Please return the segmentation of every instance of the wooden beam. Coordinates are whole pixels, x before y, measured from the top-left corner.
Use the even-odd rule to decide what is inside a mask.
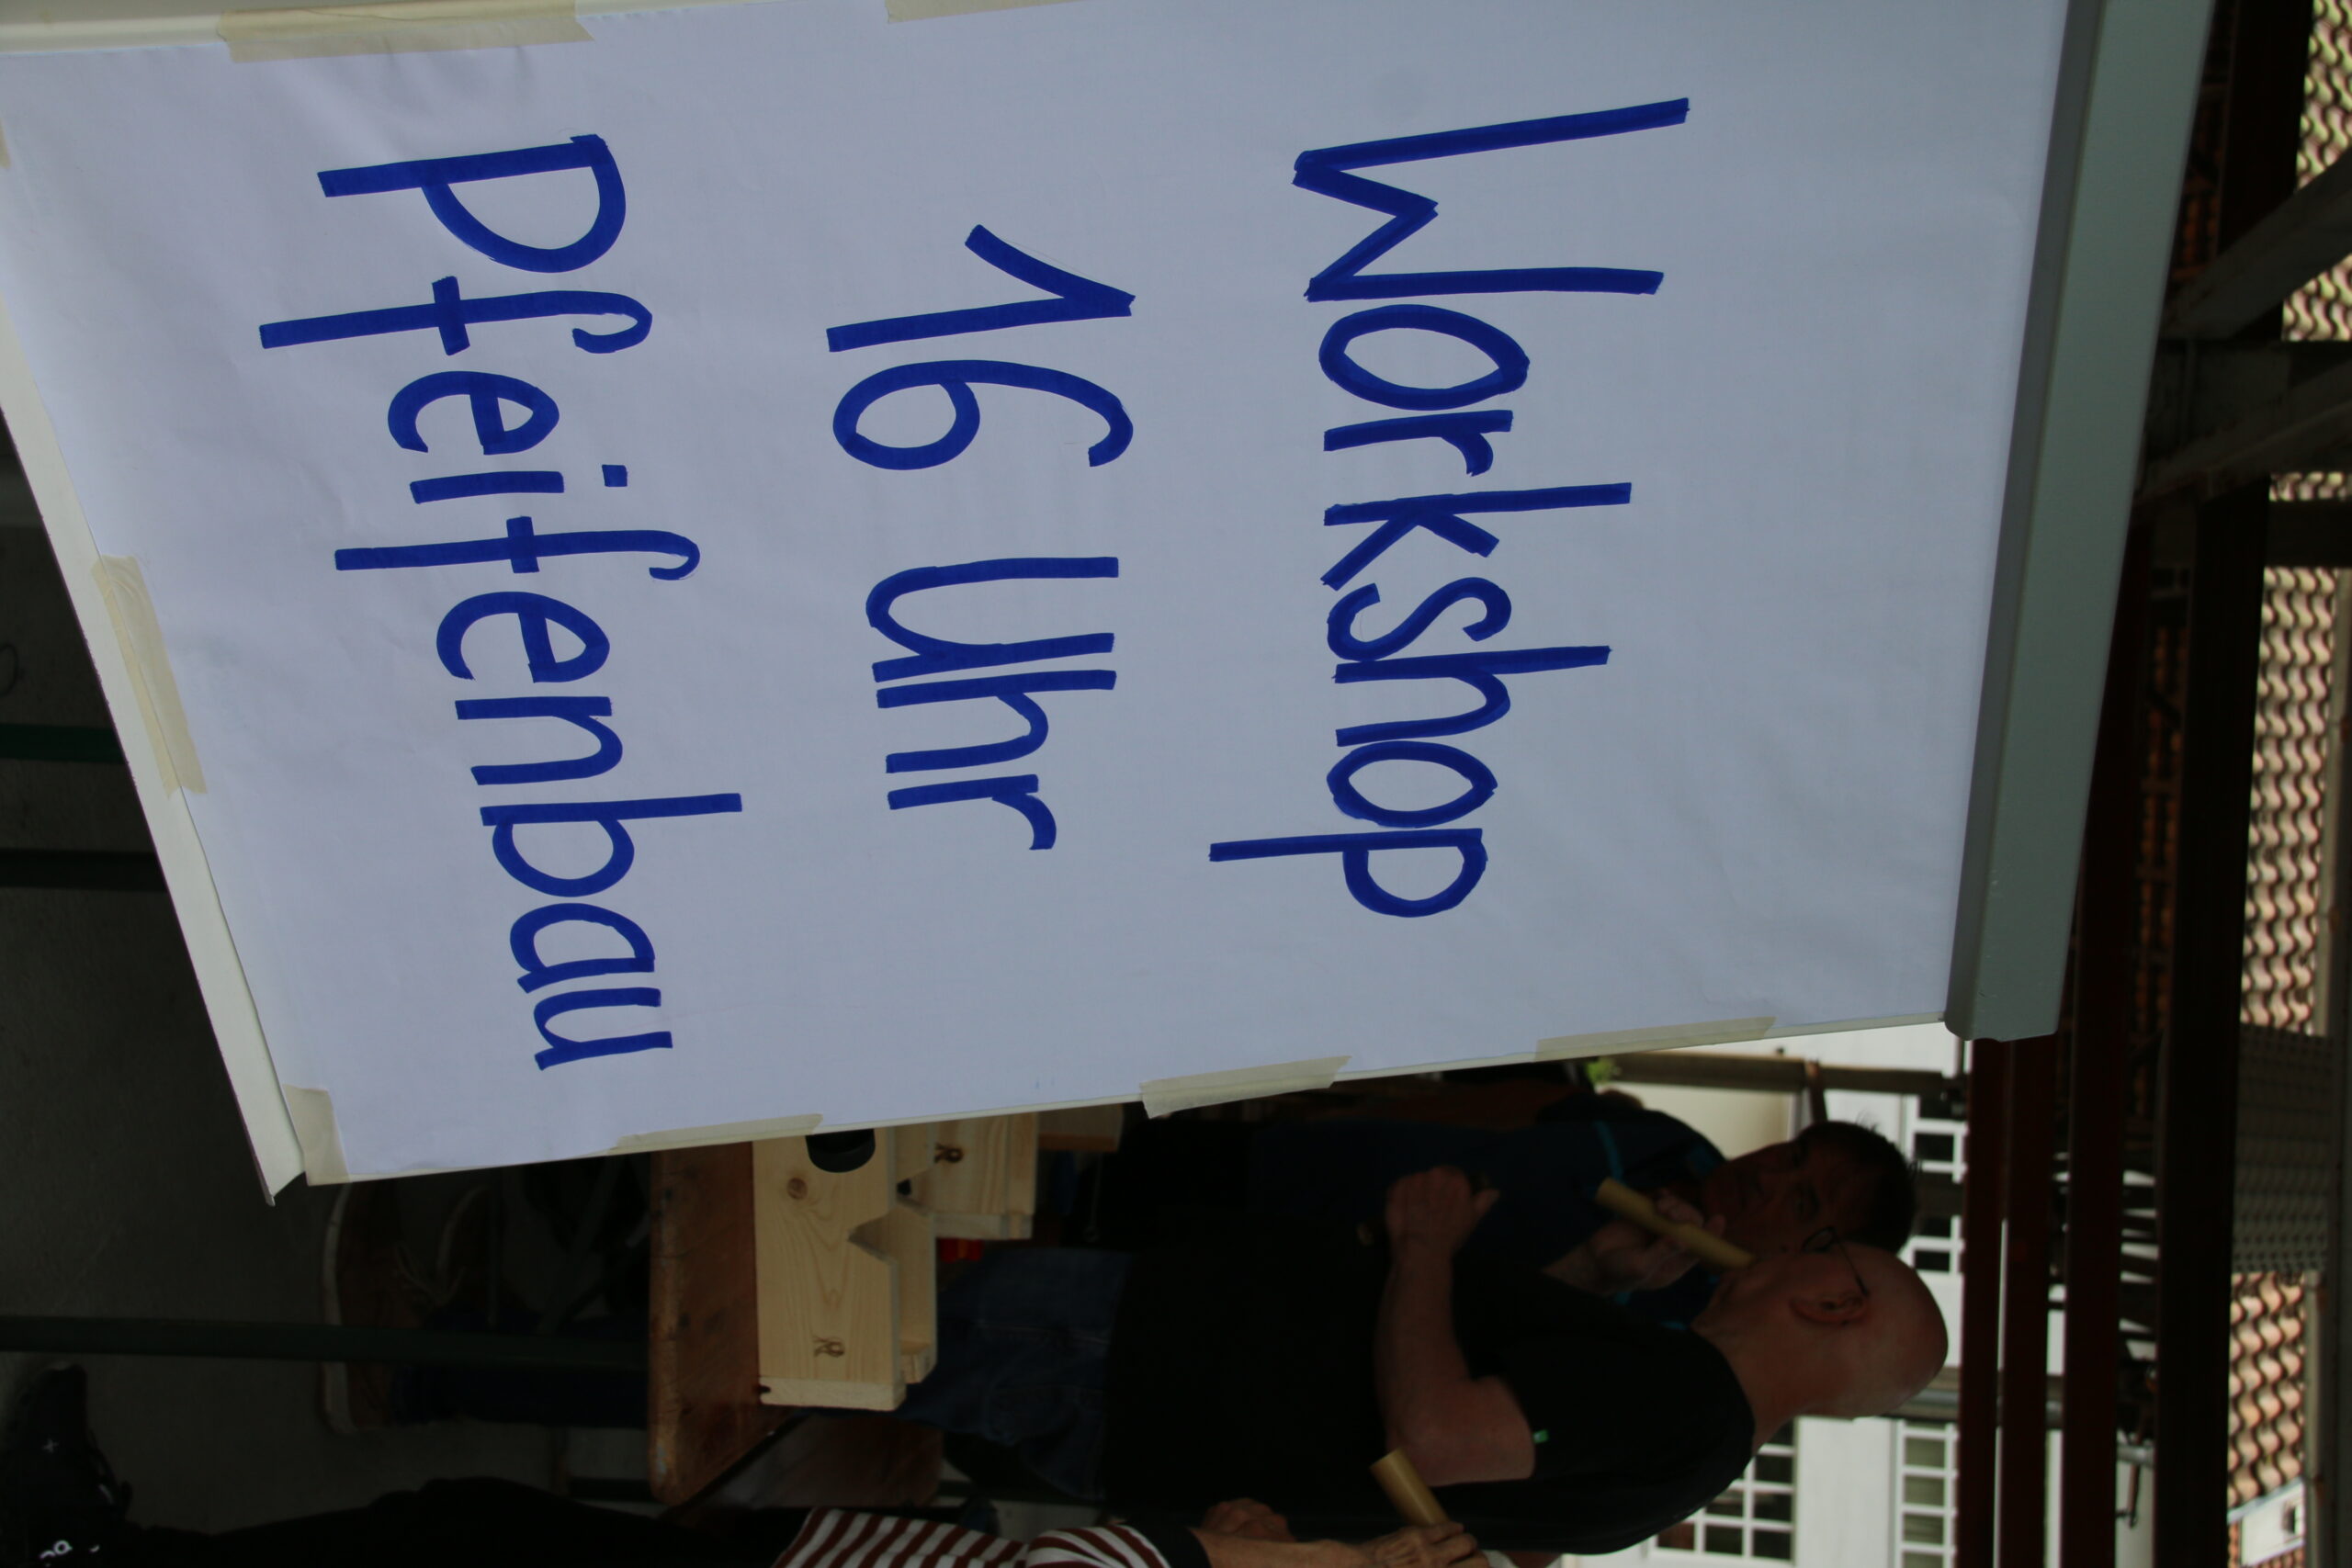
[[[1739,1055],[1691,1050],[1659,1050],[1612,1057],[1616,1082],[1802,1094],[1807,1088],[1806,1061],[1800,1057]],[[1820,1082],[1825,1089],[1936,1097],[1956,1089],[1957,1080],[1929,1070],[1866,1067],[1822,1064]]]
[[[2340,160],[2264,218],[2179,292],[2166,311],[2163,330],[2166,336],[2205,339],[2229,338],[2278,308],[2290,293],[2352,254],[2352,161]]]
[[[2352,342],[2240,341],[2211,344],[2167,340],[2160,343],[2151,381],[2143,457],[2148,463],[2169,457],[2193,441],[2211,435],[2277,403],[2289,390],[2352,362]]]
[[[2312,470],[2324,457],[2352,445],[2352,364],[2344,364],[2291,386],[2276,399],[2147,464],[2139,493],[2143,502],[2186,488],[2208,497],[2281,473]]]

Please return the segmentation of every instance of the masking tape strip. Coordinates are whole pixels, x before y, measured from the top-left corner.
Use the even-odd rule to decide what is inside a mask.
[[[887,0],[887,17],[892,22],[929,19],[981,12],[1062,3],[1067,0]]]
[[[382,3],[266,10],[224,11],[216,30],[236,62],[418,51],[448,51],[594,40],[578,19],[573,0],[386,0]]]
[[[166,790],[205,793],[206,784],[140,564],[134,557],[98,557],[93,572],[119,644]]]
[[[285,1085],[282,1094],[303,1156],[305,1178],[315,1186],[348,1183],[350,1178],[342,1150],[330,1091]]]
[[[1775,1020],[1770,1016],[1592,1033],[1540,1040],[1534,1057],[1540,1061],[1593,1057],[1621,1053],[1756,1040],[1772,1029]]]
[[[1351,1057],[1342,1055],[1204,1074],[1148,1080],[1139,1085],[1138,1095],[1149,1117],[1158,1118],[1181,1111],[1275,1094],[1329,1089]]]
[[[1939,1012],[1866,1018],[1828,1022],[1800,1024],[1776,1027],[1767,1031],[1761,1038],[1772,1039],[1793,1038],[1900,1027],[1941,1023],[1947,1014]]]
[[[616,1142],[606,1152],[618,1155],[729,1143],[763,1141],[805,1134],[816,1130],[823,1121],[821,1114],[808,1114],[628,1135]]]
[[[5,136],[5,134],[0,134],[0,169],[6,169],[11,167],[11,160]]]

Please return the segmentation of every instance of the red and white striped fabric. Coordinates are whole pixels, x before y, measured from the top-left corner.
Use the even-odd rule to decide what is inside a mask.
[[[797,1538],[778,1560],[774,1568],[1171,1568],[1165,1556],[1140,1532],[1119,1525],[1051,1531],[1027,1542],[996,1537],[943,1522],[902,1518],[836,1509],[813,1511]]]

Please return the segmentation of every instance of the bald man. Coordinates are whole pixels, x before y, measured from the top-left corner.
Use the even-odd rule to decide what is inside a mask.
[[[1045,1248],[998,1249],[942,1296],[940,1367],[910,1393],[901,1415],[1010,1445],[1061,1488],[1136,1512],[1179,1511],[1232,1495],[1280,1496],[1317,1531],[1338,1534],[1389,1517],[1367,1465],[1392,1446],[1407,1450],[1453,1517],[1492,1548],[1600,1554],[1637,1543],[1702,1507],[1738,1477],[1758,1445],[1796,1416],[1883,1414],[1923,1386],[1943,1362],[1942,1320],[1924,1284],[1891,1254],[1824,1237],[1728,1280],[1688,1330],[1666,1328],[1549,1275],[1461,1251],[1495,1197],[1450,1168],[1406,1178],[1390,1191],[1385,1242],[1367,1242],[1351,1227],[1264,1216],[1233,1219],[1193,1241],[1132,1255]]]
[[[1434,1487],[1551,1483],[1562,1498],[1589,1490],[1643,1499],[1600,1545],[1585,1534],[1596,1510],[1578,1506],[1580,1544],[1557,1549],[1598,1553],[1632,1544],[1702,1506],[1737,1477],[1757,1447],[1798,1416],[1861,1416],[1885,1414],[1910,1398],[1941,1369],[1948,1343],[1939,1308],[1919,1277],[1894,1255],[1820,1232],[1809,1247],[1772,1257],[1726,1277],[1679,1346],[1670,1338],[1608,1335],[1564,1313],[1550,1344],[1539,1334],[1488,1359],[1498,1370],[1480,1374],[1454,1314],[1463,1289],[1454,1257],[1494,1200],[1452,1170],[1409,1177],[1392,1189],[1386,1215],[1393,1250],[1374,1332],[1377,1393],[1387,1440],[1407,1451]],[[1607,1343],[1617,1364],[1589,1381],[1560,1362],[1560,1346]],[[1658,1381],[1650,1406],[1616,1415],[1591,1407],[1603,1378],[1620,1401],[1637,1401],[1645,1378]],[[1567,1430],[1585,1440],[1561,1444]]]
[[[1834,1242],[1809,1251],[1781,1255],[1728,1275],[1691,1328],[1722,1353],[1741,1382],[1760,1432],[1768,1434],[1799,1415],[1855,1418],[1886,1415],[1918,1393],[1944,1365],[1949,1344],[1941,1311],[1920,1277],[1898,1258],[1874,1247]]]

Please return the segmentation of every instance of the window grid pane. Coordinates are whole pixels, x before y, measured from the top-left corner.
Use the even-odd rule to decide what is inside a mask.
[[[1904,1422],[1899,1424],[1898,1465],[1895,1482],[1896,1520],[1894,1548],[1902,1568],[1948,1568],[1953,1558],[1955,1478],[1953,1467],[1956,1456],[1951,1428],[1938,1424]]]
[[[1789,1562],[1793,1559],[1795,1453],[1787,1433],[1765,1443],[1740,1480],[1712,1502],[1695,1519],[1671,1528],[1656,1539],[1660,1547],[1739,1561]]]
[[[1911,1154],[1921,1175],[1947,1179],[1956,1183],[1963,1177],[1962,1122],[1928,1116],[1921,1104],[1911,1121]],[[1913,1242],[1905,1248],[1905,1258],[1922,1273],[1954,1273],[1965,1265],[1953,1226],[1946,1220],[1939,1224],[1932,1220],[1917,1227]]]

